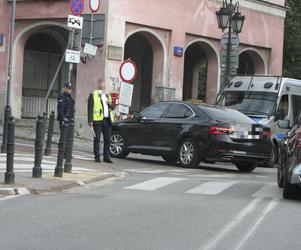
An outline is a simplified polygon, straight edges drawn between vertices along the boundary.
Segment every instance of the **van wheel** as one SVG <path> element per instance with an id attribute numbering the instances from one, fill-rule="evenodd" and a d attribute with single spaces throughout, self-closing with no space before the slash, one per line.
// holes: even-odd
<path id="1" fill-rule="evenodd" d="M 199 164 L 199 157 L 197 145 L 194 140 L 190 139 L 191 138 L 186 138 L 180 143 L 178 151 L 178 158 L 181 166 L 185 168 L 196 168 Z"/>
<path id="2" fill-rule="evenodd" d="M 112 157 L 121 158 L 125 158 L 129 153 L 127 150 L 124 138 L 119 131 L 113 131 L 111 136 L 110 147 L 110 153 Z"/>
<path id="3" fill-rule="evenodd" d="M 274 144 L 273 146 L 272 154 L 272 158 L 271 160 L 264 163 L 259 166 L 261 167 L 270 168 L 274 168 L 277 163 L 278 159 L 278 151 L 276 146 Z"/>
<path id="4" fill-rule="evenodd" d="M 249 162 L 238 162 L 240 163 L 235 163 L 236 167 L 240 170 L 238 171 L 245 172 L 251 172 L 257 167 L 257 163 Z"/>

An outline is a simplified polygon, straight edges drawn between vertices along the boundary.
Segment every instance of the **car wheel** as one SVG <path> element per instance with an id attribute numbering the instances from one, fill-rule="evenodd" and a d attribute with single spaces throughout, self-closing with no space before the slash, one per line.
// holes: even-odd
<path id="1" fill-rule="evenodd" d="M 284 178 L 283 191 L 283 198 L 286 199 L 293 199 L 297 198 L 298 193 L 299 189 L 298 191 L 298 186 L 293 184 L 289 183 L 287 176 L 287 174 Z"/>
<path id="2" fill-rule="evenodd" d="M 284 183 L 284 179 L 283 172 L 280 165 L 278 165 L 277 168 L 277 183 L 280 188 L 283 188 Z"/>
<path id="3" fill-rule="evenodd" d="M 257 163 L 251 162 L 238 162 L 240 163 L 235 163 L 236 167 L 242 172 L 251 172 L 257 167 Z"/>
<path id="4" fill-rule="evenodd" d="M 174 164 L 175 163 L 178 161 L 177 157 L 174 155 L 162 155 L 162 158 L 168 163 Z"/>
<path id="5" fill-rule="evenodd" d="M 110 153 L 112 157 L 121 158 L 125 158 L 129 153 L 128 151 L 127 153 L 127 148 L 126 148 L 124 139 L 122 135 L 121 135 L 119 131 L 113 131 L 111 136 L 110 147 Z"/>
<path id="6" fill-rule="evenodd" d="M 180 143 L 178 151 L 178 158 L 181 166 L 187 168 L 185 167 L 193 168 L 197 167 L 199 164 L 199 159 L 197 146 L 195 142 L 191 139 L 190 138 L 186 138 Z"/>

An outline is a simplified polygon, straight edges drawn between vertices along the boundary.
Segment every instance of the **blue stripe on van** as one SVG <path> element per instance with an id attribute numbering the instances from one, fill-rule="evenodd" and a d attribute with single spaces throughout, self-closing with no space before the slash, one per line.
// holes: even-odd
<path id="1" fill-rule="evenodd" d="M 284 133 L 276 133 L 276 135 L 277 139 L 281 140 L 284 139 L 286 134 Z"/>
<path id="2" fill-rule="evenodd" d="M 258 125 L 263 119 L 264 118 L 252 118 Z"/>

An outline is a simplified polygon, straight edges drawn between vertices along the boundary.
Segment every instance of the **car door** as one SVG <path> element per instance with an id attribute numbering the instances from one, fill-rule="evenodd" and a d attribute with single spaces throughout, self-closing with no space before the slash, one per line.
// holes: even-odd
<path id="1" fill-rule="evenodd" d="M 189 131 L 190 125 L 189 118 L 193 116 L 194 114 L 193 110 L 186 104 L 182 103 L 172 103 L 170 107 L 167 110 L 164 116 L 164 119 L 159 120 L 157 123 L 156 129 L 154 132 L 154 144 L 161 147 L 167 151 L 175 150 L 178 139 L 184 131 Z"/>
<path id="2" fill-rule="evenodd" d="M 129 126 L 127 130 L 129 141 L 129 148 L 140 152 L 146 150 L 150 150 L 155 147 L 154 142 L 154 133 L 158 130 L 156 126 L 162 117 L 167 107 L 171 104 L 162 102 L 162 103 L 155 104 L 151 106 L 139 114 L 139 116 L 134 123 Z"/>

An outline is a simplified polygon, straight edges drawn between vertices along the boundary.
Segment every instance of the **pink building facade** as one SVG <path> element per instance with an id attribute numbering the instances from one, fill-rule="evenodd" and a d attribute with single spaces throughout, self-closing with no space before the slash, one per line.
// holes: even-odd
<path id="1" fill-rule="evenodd" d="M 216 0 L 100 0 L 101 4 L 97 14 L 104 16 L 104 33 L 102 45 L 98 46 L 97 54 L 93 59 L 82 62 L 73 68 L 71 79 L 75 86 L 77 130 L 81 134 L 86 128 L 86 110 L 88 94 L 96 87 L 97 78 L 105 79 L 109 92 L 117 91 L 120 85 L 119 68 L 124 59 L 130 58 L 137 64 L 138 70 L 137 78 L 134 84 L 134 95 L 131 109 L 136 112 L 157 101 L 175 99 L 201 99 L 212 104 L 221 85 L 220 39 L 223 34 L 217 25 L 215 12 L 222 6 L 222 0 Z M 43 108 L 43 98 L 68 42 L 67 16 L 71 13 L 68 1 L 59 0 L 33 1 L 19 0 L 17 3 L 13 66 L 13 78 L 12 105 L 13 113 L 17 118 L 26 117 L 34 117 L 35 113 Z M 246 18 L 242 33 L 239 34 L 239 74 L 263 74 L 282 75 L 284 23 L 285 15 L 284 0 L 239 0 L 241 12 Z M 11 1 L 0 0 L 0 34 L 4 35 L 4 42 L 0 47 L 0 113 L 2 112 L 6 95 Z M 55 99 L 67 75 L 69 64 L 64 64 L 56 81 L 48 103 L 49 110 L 55 109 Z M 90 14 L 89 1 L 85 0 L 85 14 Z M 180 52 L 175 55 L 174 50 Z"/>

